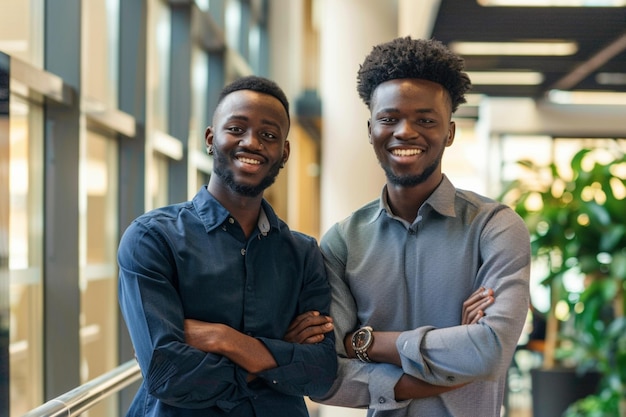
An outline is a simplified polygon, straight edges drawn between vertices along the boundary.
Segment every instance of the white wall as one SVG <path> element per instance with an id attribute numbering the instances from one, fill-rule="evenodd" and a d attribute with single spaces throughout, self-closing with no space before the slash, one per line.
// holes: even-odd
<path id="1" fill-rule="evenodd" d="M 322 157 L 321 188 L 322 192 L 321 223 L 322 234 L 337 221 L 347 216 L 355 209 L 378 196 L 384 183 L 384 175 L 368 142 L 367 130 L 368 110 L 356 93 L 356 75 L 360 64 L 375 44 L 393 39 L 397 32 L 397 17 L 394 2 L 375 0 L 320 0 L 320 52 L 321 56 L 320 93 L 323 104 Z"/>

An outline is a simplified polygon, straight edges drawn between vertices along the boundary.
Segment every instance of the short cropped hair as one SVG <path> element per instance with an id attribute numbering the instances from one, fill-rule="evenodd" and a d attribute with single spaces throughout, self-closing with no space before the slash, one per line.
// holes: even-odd
<path id="1" fill-rule="evenodd" d="M 226 96 L 234 92 L 242 90 L 250 90 L 265 94 L 271 95 L 280 101 L 284 108 L 287 114 L 288 120 L 290 120 L 289 103 L 284 91 L 272 80 L 259 76 L 252 75 L 239 78 L 224 87 L 221 92 L 218 99 L 218 106 Z"/>
<path id="2" fill-rule="evenodd" d="M 360 66 L 357 77 L 357 90 L 361 99 L 370 107 L 372 95 L 377 86 L 384 82 L 395 79 L 410 78 L 422 79 L 438 83 L 449 93 L 453 113 L 458 109 L 459 105 L 466 102 L 465 94 L 471 87 L 471 83 L 467 74 L 463 72 L 464 62 L 462 58 L 451 52 L 442 42 L 432 39 L 413 39 L 408 36 L 398 38 L 386 43 L 376 45 Z"/>

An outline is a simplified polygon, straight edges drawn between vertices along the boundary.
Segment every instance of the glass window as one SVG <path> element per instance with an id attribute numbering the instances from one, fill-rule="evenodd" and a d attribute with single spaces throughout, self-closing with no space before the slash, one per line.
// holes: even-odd
<path id="1" fill-rule="evenodd" d="M 82 3 L 82 67 L 82 95 L 94 99 L 107 106 L 113 108 L 117 107 L 118 60 L 119 22 L 119 0 L 91 0 Z"/>
<path id="2" fill-rule="evenodd" d="M 155 152 L 153 154 L 153 162 L 151 172 L 149 176 L 151 183 L 150 191 L 152 208 L 156 208 L 164 206 L 168 204 L 169 184 L 168 185 L 169 169 L 169 158 L 161 153 Z"/>
<path id="3" fill-rule="evenodd" d="M 88 129 L 86 136 L 86 156 L 81 173 L 84 207 L 81 211 L 86 227 L 82 228 L 84 235 L 80 246 L 86 248 L 81 257 L 80 289 L 81 293 L 80 339 L 81 343 L 81 384 L 91 380 L 116 367 L 118 362 L 117 351 L 117 281 L 116 248 L 118 240 L 118 203 L 117 199 L 118 193 L 117 163 L 118 145 L 116 138 L 112 134 Z M 116 404 L 114 395 L 91 409 L 88 415 L 92 417 L 115 415 Z"/>
<path id="4" fill-rule="evenodd" d="M 43 20 L 44 0 L 17 1 L 13 0 L 0 0 L 0 50 L 12 56 L 29 63 L 38 68 L 43 68 L 43 47 L 44 29 Z"/>
<path id="5" fill-rule="evenodd" d="M 43 161 L 42 112 L 41 107 L 12 95 L 10 100 L 9 145 L 9 268 L 10 290 L 9 298 L 10 310 L 10 386 L 11 416 L 21 415 L 43 402 L 42 348 L 43 332 L 42 308 L 43 188 L 42 161 Z"/>
<path id="6" fill-rule="evenodd" d="M 205 150 L 204 134 L 206 127 L 211 123 L 210 116 L 207 109 L 207 98 L 209 73 L 208 56 L 206 52 L 197 46 L 194 46 L 192 50 L 192 102 L 190 126 L 191 126 L 188 145 L 189 149 Z"/>
<path id="7" fill-rule="evenodd" d="M 149 29 L 148 33 L 147 76 L 147 113 L 151 129 L 156 129 L 168 133 L 168 117 L 170 68 L 169 64 L 171 44 L 171 15 L 169 6 L 161 0 L 150 0 L 148 7 L 149 11 L 148 22 Z"/>
<path id="8" fill-rule="evenodd" d="M 191 126 L 188 144 L 190 151 L 190 168 L 191 172 L 190 179 L 188 186 L 188 195 L 193 196 L 200 188 L 204 184 L 208 183 L 209 174 L 199 169 L 199 162 L 193 157 L 194 153 L 207 162 L 209 157 L 203 158 L 206 153 L 204 134 L 207 126 L 211 124 L 210 116 L 207 109 L 208 79 L 209 69 L 208 54 L 198 46 L 194 46 L 192 50 L 192 102 L 190 126 Z"/>
<path id="9" fill-rule="evenodd" d="M 242 7 L 239 0 L 232 0 L 227 2 L 225 14 L 225 32 L 227 44 L 236 49 L 241 54 L 240 46 L 241 38 L 240 38 L 242 23 L 241 19 L 242 15 Z"/>

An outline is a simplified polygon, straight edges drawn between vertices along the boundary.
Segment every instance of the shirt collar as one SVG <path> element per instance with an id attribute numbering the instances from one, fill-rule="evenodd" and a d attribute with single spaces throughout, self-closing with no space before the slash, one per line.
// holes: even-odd
<path id="1" fill-rule="evenodd" d="M 194 197 L 192 202 L 200 218 L 206 229 L 207 233 L 220 226 L 231 217 L 230 212 L 223 207 L 207 189 L 204 185 Z M 269 203 L 264 198 L 261 203 L 261 207 L 259 216 L 257 226 L 261 233 L 265 235 L 273 228 L 279 228 L 279 220 Z"/>
<path id="2" fill-rule="evenodd" d="M 423 205 L 429 205 L 432 209 L 445 216 L 452 217 L 456 217 L 455 207 L 456 189 L 444 173 L 441 183 L 439 185 L 428 198 Z"/>
<path id="3" fill-rule="evenodd" d="M 454 202 L 456 194 L 456 189 L 444 173 L 443 175 L 442 181 L 422 205 L 419 210 L 421 212 L 424 207 L 428 206 L 442 215 L 450 217 L 456 217 Z M 395 217 L 388 203 L 387 194 L 387 185 L 385 185 L 380 196 L 378 210 L 374 211 L 370 220 L 370 222 L 376 221 L 382 213 L 387 213 L 390 217 Z"/>

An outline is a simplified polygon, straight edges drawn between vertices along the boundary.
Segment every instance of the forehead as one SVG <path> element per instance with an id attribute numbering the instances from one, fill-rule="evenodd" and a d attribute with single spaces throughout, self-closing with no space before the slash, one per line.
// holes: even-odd
<path id="1" fill-rule="evenodd" d="M 447 91 L 441 84 L 428 80 L 411 78 L 405 79 L 395 79 L 384 82 L 377 86 L 373 93 L 371 104 L 372 111 L 377 108 L 384 107 L 395 107 L 398 103 L 408 102 L 418 106 L 427 105 L 434 108 L 443 106 L 449 107 L 451 103 L 449 95 Z"/>
<path id="2" fill-rule="evenodd" d="M 277 98 L 269 94 L 259 92 L 251 90 L 239 90 L 231 93 L 224 97 L 218 106 L 215 113 L 215 118 L 245 117 L 250 119 L 255 118 L 268 119 L 283 126 L 288 126 L 289 124 L 287 113 L 282 104 Z"/>

